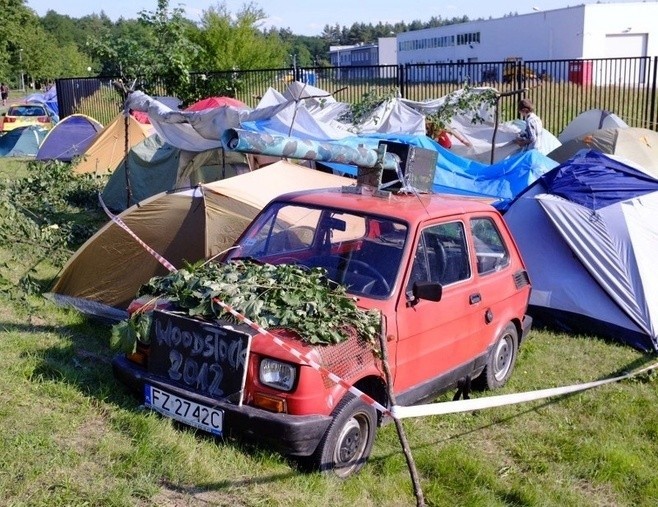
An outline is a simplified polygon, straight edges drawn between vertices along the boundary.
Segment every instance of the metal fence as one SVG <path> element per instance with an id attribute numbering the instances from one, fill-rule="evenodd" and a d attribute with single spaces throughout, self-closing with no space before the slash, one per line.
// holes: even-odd
<path id="1" fill-rule="evenodd" d="M 363 101 L 366 94 L 390 95 L 397 92 L 402 97 L 417 101 L 423 101 L 442 97 L 464 85 L 493 87 L 500 92 L 499 121 L 508 121 L 517 117 L 516 105 L 519 98 L 527 97 L 533 100 L 546 128 L 557 136 L 577 114 L 590 109 L 599 109 L 615 113 L 631 126 L 657 130 L 658 113 L 656 101 L 657 85 L 656 73 L 658 57 L 639 57 L 583 60 L 510 60 L 494 62 L 438 63 L 377 66 L 321 67 L 306 67 L 234 71 L 193 72 L 188 102 L 214 95 L 229 95 L 254 108 L 269 87 L 283 92 L 292 80 L 302 81 L 328 91 L 339 101 L 355 104 Z M 58 103 L 61 117 L 82 111 L 105 124 L 121 110 L 121 96 L 110 86 L 115 77 L 94 77 L 90 78 L 69 78 L 57 80 Z M 144 84 L 147 92 L 155 97 L 171 95 L 162 80 Z"/>

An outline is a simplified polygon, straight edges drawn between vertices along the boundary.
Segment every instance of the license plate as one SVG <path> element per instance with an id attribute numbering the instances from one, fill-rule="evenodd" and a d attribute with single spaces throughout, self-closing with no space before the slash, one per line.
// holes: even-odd
<path id="1" fill-rule="evenodd" d="M 153 386 L 147 384 L 144 389 L 145 391 L 145 405 L 150 408 L 166 416 L 190 426 L 203 430 L 216 435 L 222 435 L 223 413 L 221 410 L 215 409 L 186 399 Z"/>

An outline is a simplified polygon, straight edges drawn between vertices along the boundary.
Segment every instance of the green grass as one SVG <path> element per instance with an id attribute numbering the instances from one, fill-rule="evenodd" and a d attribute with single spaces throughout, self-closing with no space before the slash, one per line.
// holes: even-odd
<path id="1" fill-rule="evenodd" d="M 268 449 L 230 440 L 219 440 L 176 424 L 142 408 L 112 377 L 108 326 L 88 321 L 73 311 L 59 308 L 37 295 L 26 295 L 17 286 L 3 287 L 0 298 L 0 504 L 11 506 L 178 506 L 289 506 L 385 506 L 416 505 L 411 481 L 395 428 L 392 424 L 380 428 L 370 461 L 359 474 L 343 481 L 317 474 L 301 474 L 287 459 Z M 468 413 L 403 420 L 428 506 L 652 506 L 658 504 L 658 416 L 656 375 L 651 374 L 560 398 Z M 595 380 L 648 364 L 656 358 L 599 338 L 534 330 L 522 348 L 512 381 L 499 393 L 511 393 Z M 22 273 L 34 265 L 28 254 L 16 255 L 12 245 L 2 244 L 0 248 L 0 274 Z M 59 268 L 47 259 L 34 266 L 33 277 L 45 284 Z M 7 169 L 0 160 L 0 172 Z"/>

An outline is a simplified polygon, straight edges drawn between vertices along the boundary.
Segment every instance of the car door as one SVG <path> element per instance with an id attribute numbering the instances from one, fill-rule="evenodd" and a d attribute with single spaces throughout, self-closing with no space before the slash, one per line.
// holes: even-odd
<path id="1" fill-rule="evenodd" d="M 422 392 L 451 383 L 464 375 L 472 365 L 473 360 L 484 353 L 486 347 L 483 335 L 485 312 L 473 272 L 474 262 L 468 223 L 461 219 L 430 224 L 420 229 L 415 242 L 414 259 L 406 281 L 407 299 L 403 298 L 398 302 L 397 313 L 398 341 L 396 349 L 396 365 L 395 388 L 405 401 L 411 402 L 415 396 L 427 394 Z M 440 282 L 443 288 L 441 300 L 437 302 L 426 300 L 413 300 L 411 292 L 414 281 L 420 280 Z"/>

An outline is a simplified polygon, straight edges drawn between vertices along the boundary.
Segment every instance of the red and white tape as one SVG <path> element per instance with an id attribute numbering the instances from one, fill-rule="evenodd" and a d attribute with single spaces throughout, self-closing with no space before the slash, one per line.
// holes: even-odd
<path id="1" fill-rule="evenodd" d="M 658 362 L 639 370 L 615 377 L 591 382 L 560 387 L 503 395 L 493 396 L 482 398 L 411 406 L 407 407 L 394 405 L 391 410 L 393 417 L 400 419 L 405 418 L 466 412 L 538 400 L 555 397 L 586 390 L 596 387 L 627 379 L 640 374 L 658 368 Z"/>
<path id="2" fill-rule="evenodd" d="M 297 350 L 259 325 L 237 311 L 230 306 L 216 299 L 214 301 L 224 309 L 259 333 L 272 339 L 274 343 L 290 353 L 299 360 L 302 361 L 314 369 L 326 375 L 335 383 L 341 386 L 365 403 L 371 405 L 376 409 L 387 415 L 392 415 L 389 409 L 388 409 L 372 398 L 316 362 L 307 355 Z"/>
<path id="3" fill-rule="evenodd" d="M 112 214 L 105 204 L 100 194 L 99 195 L 99 200 L 102 207 L 105 212 L 112 221 L 128 233 L 132 237 L 148 252 L 167 269 L 171 272 L 177 271 L 177 268 L 137 236 L 123 221 L 119 216 Z"/>

